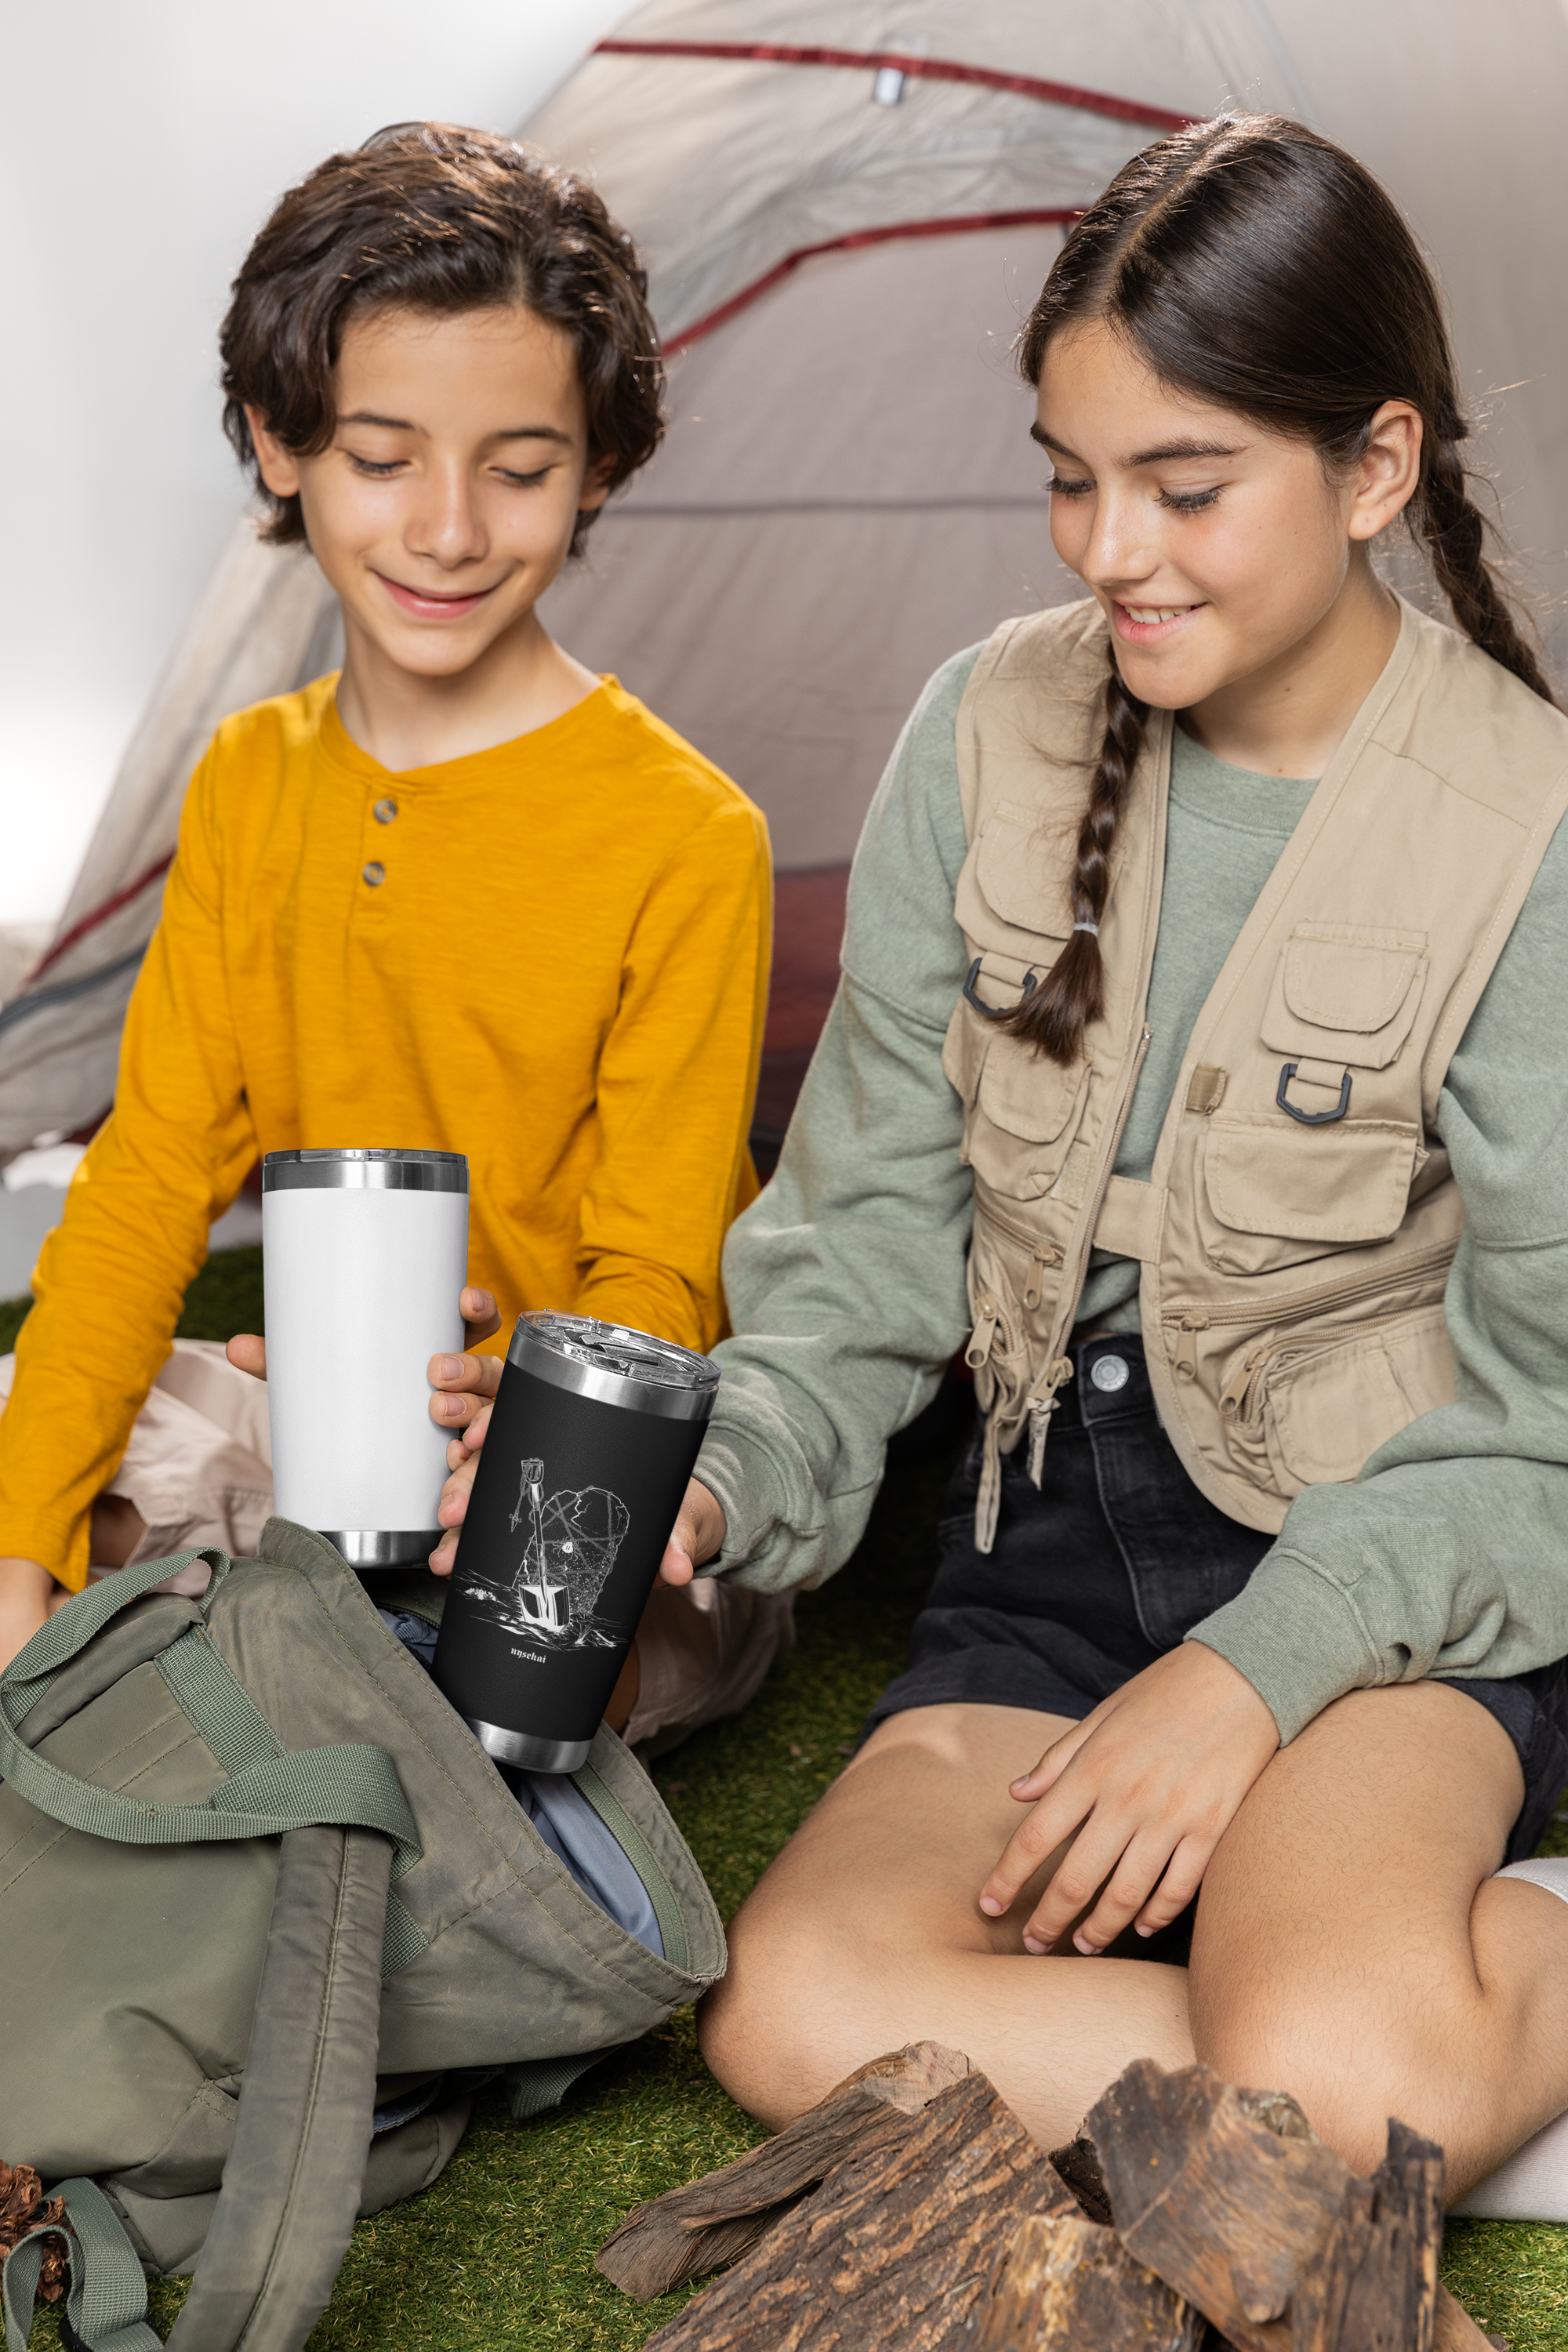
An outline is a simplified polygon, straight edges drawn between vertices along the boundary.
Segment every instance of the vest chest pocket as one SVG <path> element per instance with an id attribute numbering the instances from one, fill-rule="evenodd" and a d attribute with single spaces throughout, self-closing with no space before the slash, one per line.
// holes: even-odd
<path id="1" fill-rule="evenodd" d="M 1277 1115 L 1215 1115 L 1210 1118 L 1199 1148 L 1199 1222 L 1207 1262 L 1218 1272 L 1245 1275 L 1267 1272 L 1352 1246 L 1385 1241 L 1397 1231 L 1405 1215 L 1415 1175 L 1427 1157 L 1415 1122 L 1349 1119 L 1321 1127 L 1287 1126 Z"/>
<path id="2" fill-rule="evenodd" d="M 977 1071 L 972 1105 L 966 1105 L 965 1156 L 979 1179 L 993 1192 L 1016 1199 L 1037 1199 L 1047 1192 L 1058 1180 L 1082 1118 L 1089 1076 L 1088 1060 L 1066 1069 L 1013 1036 L 993 1033 L 986 1040 Z"/>
<path id="3" fill-rule="evenodd" d="M 1426 933 L 1378 929 L 1361 926 L 1301 923 L 1284 944 L 1275 974 L 1260 1034 L 1265 1049 L 1293 1059 L 1343 1064 L 1352 1069 L 1382 1070 L 1395 1061 L 1409 1036 L 1420 1005 L 1429 967 Z"/>
<path id="4" fill-rule="evenodd" d="M 1302 922 L 1284 942 L 1259 1033 L 1264 1052 L 1280 1057 L 1267 1075 L 1280 1097 L 1273 1110 L 1214 1114 L 1199 1147 L 1199 1221 L 1207 1262 L 1218 1272 L 1241 1275 L 1264 1273 L 1393 1236 L 1406 1214 L 1412 1184 L 1426 1159 L 1419 1119 L 1419 1073 L 1413 1049 L 1408 1070 L 1394 1067 L 1411 1039 L 1429 971 L 1425 932 Z"/>
<path id="5" fill-rule="evenodd" d="M 976 959 L 949 1027 L 942 1055 L 942 1069 L 964 1104 L 963 1159 L 988 1190 L 1016 1200 L 1039 1199 L 1056 1183 L 1082 1119 L 1091 1067 L 1087 1059 L 1067 1069 L 997 1026 L 995 1016 L 1022 1001 L 1029 977 L 1048 971 L 1053 957 L 1046 956 L 1026 966 L 1015 957 L 989 950 Z M 1044 943 L 1059 951 L 1059 940 Z"/>

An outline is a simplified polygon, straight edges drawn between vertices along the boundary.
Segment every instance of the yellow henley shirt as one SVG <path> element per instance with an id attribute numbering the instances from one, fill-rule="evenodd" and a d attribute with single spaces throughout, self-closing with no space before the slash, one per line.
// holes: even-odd
<path id="1" fill-rule="evenodd" d="M 129 1006 L 114 1112 L 92 1141 L 39 1262 L 11 1402 L 0 1421 L 0 1554 L 35 1558 L 73 1589 L 86 1580 L 90 1503 L 110 1484 L 206 1248 L 209 1223 L 229 1206 L 258 1153 L 284 1148 L 395 1146 L 465 1151 L 470 1172 L 470 1281 L 493 1290 L 506 1320 L 540 1307 L 587 1311 L 706 1349 L 722 1328 L 720 1250 L 728 1223 L 757 1190 L 745 1143 L 761 1048 L 770 947 L 770 870 L 764 819 L 741 791 L 610 678 L 554 722 L 484 753 L 395 775 L 357 748 L 342 727 L 331 677 L 226 720 L 191 782 L 161 919 Z"/>

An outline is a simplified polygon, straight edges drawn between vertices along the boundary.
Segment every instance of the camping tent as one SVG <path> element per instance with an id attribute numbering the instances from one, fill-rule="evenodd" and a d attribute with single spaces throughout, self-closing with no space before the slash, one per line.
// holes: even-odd
<path id="1" fill-rule="evenodd" d="M 1534 559 L 1533 584 L 1555 588 L 1568 536 L 1568 449 L 1558 390 L 1568 375 L 1568 312 L 1558 299 L 1568 227 L 1568 25 L 1554 0 L 1491 0 L 1483 39 L 1458 0 L 657 0 L 630 13 L 522 132 L 595 179 L 644 249 L 671 370 L 671 430 L 660 456 L 596 523 L 586 561 L 550 593 L 550 623 L 583 659 L 610 669 L 731 772 L 768 812 L 781 873 L 778 961 L 763 1112 L 782 1119 L 832 984 L 844 872 L 863 812 L 901 716 L 933 664 L 1007 616 L 1071 593 L 1050 551 L 1024 399 L 1007 350 L 1068 221 L 1135 148 L 1171 124 L 1231 104 L 1291 111 L 1362 153 L 1405 205 L 1448 283 L 1468 391 L 1510 384 L 1492 444 L 1513 537 Z M 308 557 L 269 554 L 241 524 L 132 745 L 54 941 L 27 987 L 0 1012 L 0 1151 L 89 1123 L 110 1101 L 122 1006 L 156 911 L 185 779 L 205 733 L 223 711 L 315 673 L 328 659 L 334 615 Z"/>

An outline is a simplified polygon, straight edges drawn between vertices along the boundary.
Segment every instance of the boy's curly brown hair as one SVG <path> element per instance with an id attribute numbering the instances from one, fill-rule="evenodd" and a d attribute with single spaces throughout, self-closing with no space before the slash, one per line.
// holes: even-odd
<path id="1" fill-rule="evenodd" d="M 307 456 L 327 449 L 336 428 L 332 377 L 347 322 L 374 310 L 404 310 L 441 315 L 519 303 L 572 337 L 586 404 L 590 460 L 610 459 L 613 489 L 651 457 L 662 435 L 663 370 L 643 271 L 632 244 L 591 187 L 516 142 L 495 134 L 428 121 L 384 130 L 357 150 L 331 156 L 282 198 L 256 238 L 236 279 L 220 335 L 225 431 L 272 514 L 263 535 L 278 545 L 305 539 L 299 497 L 278 498 L 261 482 L 245 407 L 256 406 L 288 449 Z M 570 551 L 577 553 L 594 514 L 580 513 Z"/>

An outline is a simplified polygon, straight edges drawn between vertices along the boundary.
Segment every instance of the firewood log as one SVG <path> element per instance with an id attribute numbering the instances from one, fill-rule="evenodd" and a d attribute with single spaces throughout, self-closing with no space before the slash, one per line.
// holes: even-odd
<path id="1" fill-rule="evenodd" d="M 1047 2158 L 983 2075 L 971 2074 L 942 2091 L 893 2137 L 851 2151 L 814 2191 L 775 2221 L 760 2242 L 650 2339 L 645 2352 L 862 2352 L 897 2347 L 897 2352 L 971 2352 L 970 2315 L 994 2267 L 997 2249 L 1032 2212 L 1077 2210 Z"/>
<path id="2" fill-rule="evenodd" d="M 641 2302 L 736 2260 L 849 2154 L 895 2142 L 937 2094 L 967 2074 L 970 2063 L 961 2053 L 926 2041 L 872 2061 L 854 2073 L 784 2131 L 729 2165 L 634 2210 L 601 2248 L 595 2267 Z"/>
<path id="3" fill-rule="evenodd" d="M 1076 2212 L 1033 2216 L 1021 2224 L 975 2312 L 973 2352 L 1196 2352 L 1207 2328 L 1203 2315 L 1126 2252 L 1115 2231 Z"/>
<path id="4" fill-rule="evenodd" d="M 1438 2283 L 1437 2265 L 1442 2236 L 1443 2161 L 1441 2149 L 1391 2119 L 1386 2157 L 1370 2179 L 1353 2178 L 1346 2186 L 1339 2215 L 1324 2244 L 1303 2273 L 1290 2302 L 1292 2352 L 1432 2352 Z"/>
<path id="5" fill-rule="evenodd" d="M 1296 2284 L 1335 2227 L 1352 2174 L 1342 2158 L 1312 2138 L 1299 2108 L 1278 2095 L 1243 2095 L 1202 2065 L 1165 2074 L 1152 2061 L 1140 2060 L 1128 2068 L 1086 2117 L 1085 2129 L 1099 2154 L 1116 2227 L 1129 2252 L 1202 2310 L 1240 2352 L 1289 2352 L 1292 2331 L 1283 2317 Z"/>

